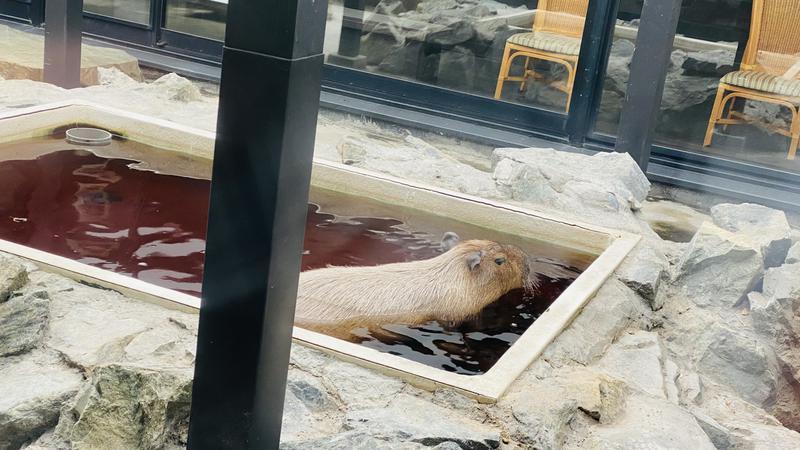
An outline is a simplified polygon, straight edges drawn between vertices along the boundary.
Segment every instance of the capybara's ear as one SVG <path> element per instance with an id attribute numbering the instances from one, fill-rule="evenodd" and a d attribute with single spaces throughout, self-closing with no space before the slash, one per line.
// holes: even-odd
<path id="1" fill-rule="evenodd" d="M 458 244 L 460 240 L 460 238 L 456 233 L 452 232 L 446 232 L 443 236 L 440 244 L 444 252 L 447 252 Z"/>
<path id="2" fill-rule="evenodd" d="M 478 251 L 479 252 L 474 252 L 467 255 L 467 264 L 470 270 L 471 271 L 475 270 L 480 264 L 482 255 L 482 252 Z"/>

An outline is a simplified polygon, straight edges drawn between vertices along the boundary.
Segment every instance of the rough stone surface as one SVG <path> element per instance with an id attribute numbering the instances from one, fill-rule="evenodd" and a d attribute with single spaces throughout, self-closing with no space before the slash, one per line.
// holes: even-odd
<path id="1" fill-rule="evenodd" d="M 780 373 L 774 353 L 769 347 L 765 347 L 756 336 L 741 329 L 731 328 L 723 324 L 711 324 L 703 337 L 699 339 L 701 351 L 697 362 L 699 371 L 718 382 L 730 387 L 744 399 L 758 405 L 762 405 L 775 394 L 777 380 Z"/>
<path id="2" fill-rule="evenodd" d="M 0 73 L 6 80 L 23 79 L 41 81 L 43 76 L 44 58 L 44 41 L 43 36 L 17 30 L 0 24 Z M 80 80 L 83 86 L 99 84 L 98 68 L 114 67 L 138 80 L 142 78 L 137 59 L 121 50 L 97 46 L 83 45 L 81 49 L 81 71 Z"/>
<path id="3" fill-rule="evenodd" d="M 399 442 L 389 437 L 378 438 L 373 436 L 369 431 L 363 430 L 345 432 L 334 436 L 299 442 L 282 442 L 280 448 L 283 450 L 420 450 L 424 449 L 445 450 L 460 450 L 464 448 L 460 445 L 451 441 L 442 443 L 433 447 L 426 445 L 413 442 Z"/>
<path id="4" fill-rule="evenodd" d="M 288 377 L 286 397 L 284 408 L 281 442 L 285 444 L 293 442 L 304 442 L 337 433 L 342 426 L 344 418 L 334 397 L 328 392 L 321 379 L 298 370 L 291 370 Z"/>
<path id="5" fill-rule="evenodd" d="M 694 237 L 679 264 L 675 285 L 681 289 L 681 293 L 699 306 L 729 308 L 741 301 L 752 288 L 763 273 L 762 255 L 750 240 L 738 234 L 732 233 L 709 223 L 704 223 Z"/>
<path id="6" fill-rule="evenodd" d="M 682 404 L 685 406 L 693 404 L 698 404 L 702 398 L 702 383 L 698 375 L 692 372 L 682 372 L 677 378 L 676 383 L 679 389 L 679 393 Z"/>
<path id="7" fill-rule="evenodd" d="M 0 303 L 7 301 L 13 292 L 21 288 L 28 280 L 28 274 L 24 266 L 16 260 L 6 256 L 0 255 Z"/>
<path id="8" fill-rule="evenodd" d="M 137 448 L 153 449 L 158 448 L 178 449 L 185 446 L 185 434 L 187 430 L 191 391 L 191 371 L 150 370 L 139 367 L 113 364 L 95 368 L 89 382 L 85 384 L 73 401 L 62 413 L 55 433 L 61 438 L 70 443 L 73 450 L 106 448 L 110 449 Z"/>
<path id="9" fill-rule="evenodd" d="M 64 365 L 57 355 L 51 352 L 36 351 L 20 356 L 0 358 L 0 424 L 0 449 L 16 449 L 24 442 L 36 439 L 39 435 L 56 424 L 62 404 L 71 398 L 77 391 L 83 379 L 77 371 Z"/>
<path id="10" fill-rule="evenodd" d="M 777 268 L 769 269 L 766 274 L 764 280 L 763 294 L 755 292 L 748 295 L 750 310 L 754 327 L 757 331 L 767 338 L 774 347 L 779 359 L 783 364 L 787 365 L 790 373 L 795 380 L 800 379 L 800 354 L 797 343 L 800 342 L 800 322 L 797 317 L 800 312 L 800 264 L 788 264 Z"/>
<path id="11" fill-rule="evenodd" d="M 647 309 L 643 302 L 626 286 L 618 280 L 610 280 L 600 289 L 596 295 L 584 308 L 581 314 L 559 336 L 545 351 L 544 358 L 555 365 L 575 364 L 588 365 L 600 357 L 622 331 L 630 327 L 647 322 Z"/>
<path id="12" fill-rule="evenodd" d="M 655 248 L 643 241 L 636 247 L 617 270 L 617 277 L 624 283 L 647 301 L 653 310 L 659 310 L 663 305 L 657 294 L 662 280 L 667 274 L 668 263 L 666 257 Z"/>
<path id="13" fill-rule="evenodd" d="M 380 374 L 362 367 L 334 360 L 322 370 L 321 375 L 327 382 L 336 387 L 336 392 L 339 398 L 347 405 L 352 408 L 377 408 L 386 406 L 404 387 L 404 383 L 396 378 Z M 372 387 L 368 391 L 363 388 L 365 384 Z"/>
<path id="14" fill-rule="evenodd" d="M 578 448 L 587 450 L 596 449 L 674 449 L 715 450 L 714 445 L 692 415 L 687 411 L 667 401 L 644 396 L 631 396 L 628 400 L 625 415 L 612 424 L 598 426 L 593 428 L 586 439 Z"/>
<path id="15" fill-rule="evenodd" d="M 790 249 L 787 255 L 785 262 L 788 264 L 800 263 L 800 243 L 795 243 Z"/>
<path id="16" fill-rule="evenodd" d="M 40 283 L 50 296 L 50 325 L 45 339 L 48 346 L 60 352 L 72 364 L 89 369 L 95 366 L 117 362 L 140 363 L 152 368 L 185 368 L 193 365 L 197 316 L 169 310 L 153 305 L 129 299 L 113 291 L 94 289 L 59 276 L 35 271 L 31 276 L 33 282 Z"/>
<path id="17" fill-rule="evenodd" d="M 4 303 L 0 303 L 0 357 L 20 354 L 30 350 L 37 346 L 42 340 L 49 316 L 49 299 L 45 291 L 36 293 L 18 296 Z"/>
<path id="18" fill-rule="evenodd" d="M 622 153 L 599 153 L 591 156 L 575 153 L 560 152 L 552 149 L 521 149 L 501 148 L 494 151 L 494 178 L 500 191 L 508 197 L 517 201 L 540 204 L 559 211 L 581 211 L 584 215 L 594 217 L 597 213 L 596 221 L 631 229 L 633 219 L 633 211 L 637 210 L 645 199 L 650 187 L 650 183 L 630 156 Z"/>
<path id="19" fill-rule="evenodd" d="M 447 410 L 408 395 L 400 395 L 393 398 L 386 407 L 357 410 L 348 413 L 346 417 L 347 426 L 353 429 L 369 430 L 370 435 L 382 440 L 419 443 L 428 446 L 434 446 L 446 442 L 458 443 L 462 448 L 479 449 L 493 449 L 499 447 L 501 439 L 499 431 L 489 426 L 448 414 Z"/>
<path id="20" fill-rule="evenodd" d="M 404 142 L 389 146 L 380 140 L 357 136 L 350 136 L 342 141 L 338 146 L 341 162 L 345 164 L 389 174 L 397 177 L 430 183 L 460 192 L 490 198 L 499 198 L 500 196 L 489 174 L 462 163 L 457 162 L 434 147 L 412 136 L 407 136 Z"/>
<path id="21" fill-rule="evenodd" d="M 779 300 L 788 300 L 800 298 L 800 264 L 788 264 L 777 268 L 770 269 L 764 274 L 763 289 L 764 295 Z"/>
<path id="22" fill-rule="evenodd" d="M 711 207 L 711 215 L 715 224 L 720 227 L 732 232 L 746 234 L 759 246 L 764 259 L 765 267 L 775 267 L 783 264 L 791 244 L 791 228 L 784 212 L 759 205 L 746 203 L 737 205 L 731 204 L 719 204 Z"/>
<path id="23" fill-rule="evenodd" d="M 570 430 L 570 425 L 578 415 L 585 414 L 600 423 L 612 423 L 625 409 L 626 388 L 623 383 L 602 373 L 593 370 L 569 368 L 553 372 L 547 377 L 532 384 L 528 383 L 514 388 L 501 401 L 498 406 L 509 411 L 510 418 L 506 422 L 510 424 L 510 431 L 513 438 L 528 448 L 552 449 L 562 447 Z"/>
<path id="24" fill-rule="evenodd" d="M 663 351 L 657 333 L 642 331 L 625 332 L 596 364 L 597 369 L 608 374 L 609 376 L 624 380 L 633 387 L 655 397 L 666 398 L 666 388 L 663 370 L 664 360 Z"/>
<path id="25" fill-rule="evenodd" d="M 693 409 L 692 412 L 698 424 L 703 430 L 709 438 L 715 447 L 719 450 L 728 450 L 731 446 L 731 435 L 730 430 L 720 424 L 714 419 L 697 409 Z"/>
<path id="26" fill-rule="evenodd" d="M 762 450 L 789 449 L 795 450 L 800 449 L 800 433 L 778 426 L 739 423 L 731 427 L 733 448 L 742 449 Z"/>

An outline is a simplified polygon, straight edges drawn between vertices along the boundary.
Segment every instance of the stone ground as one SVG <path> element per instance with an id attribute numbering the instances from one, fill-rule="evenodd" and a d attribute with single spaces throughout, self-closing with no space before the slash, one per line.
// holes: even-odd
<path id="1" fill-rule="evenodd" d="M 579 155 L 551 150 L 494 149 L 323 111 L 319 120 L 316 156 L 443 187 L 640 233 L 644 239 L 580 314 L 495 405 L 484 405 L 447 388 L 426 392 L 399 380 L 294 344 L 288 382 L 282 447 L 288 449 L 632 449 L 800 449 L 800 402 L 800 233 L 791 227 L 784 213 L 755 205 L 714 204 L 694 210 L 667 200 L 648 201 L 648 194 L 675 194 L 652 187 L 630 158 L 620 154 Z M 29 263 L 4 254 L 0 266 L 0 449 L 99 449 L 178 448 L 185 445 L 197 317 L 136 301 L 111 291 L 99 290 L 41 270 Z M 98 86 L 66 91 L 45 84 L 21 80 L 0 81 L 0 111 L 69 98 L 83 98 L 213 131 L 217 104 L 212 91 L 171 74 L 143 84 L 116 71 L 100 69 Z"/>
<path id="2" fill-rule="evenodd" d="M 39 34 L 29 33 L 0 23 L 0 77 L 8 79 L 26 79 L 39 81 L 43 79 L 44 55 L 44 37 Z M 85 86 L 98 84 L 98 68 L 105 68 L 114 67 L 136 79 L 141 79 L 141 74 L 137 60 L 123 51 L 109 48 L 83 45 L 81 55 L 81 73 L 80 78 L 81 84 Z"/>

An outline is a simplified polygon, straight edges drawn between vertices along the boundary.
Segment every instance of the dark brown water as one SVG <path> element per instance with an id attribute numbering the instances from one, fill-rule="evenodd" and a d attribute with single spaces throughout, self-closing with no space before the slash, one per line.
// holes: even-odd
<path id="1" fill-rule="evenodd" d="M 83 150 L 63 150 L 45 154 L 33 159 L 0 161 L 0 238 L 49 252 L 166 287 L 199 296 L 204 256 L 208 199 L 210 184 L 207 180 L 160 174 L 129 167 L 137 162 L 118 158 L 104 158 Z M 479 375 L 489 369 L 506 350 L 579 274 L 579 270 L 553 259 L 539 258 L 542 285 L 536 293 L 511 292 L 488 307 L 474 320 L 459 324 L 432 322 L 419 326 L 390 325 L 379 329 L 355 329 L 350 339 L 364 345 L 454 372 Z M 400 220 L 389 218 L 338 216 L 320 211 L 318 206 L 309 204 L 302 268 L 306 270 L 333 265 L 374 265 L 431 258 L 439 253 L 438 236 L 409 230 Z M 468 239 L 487 236 L 461 236 Z"/>

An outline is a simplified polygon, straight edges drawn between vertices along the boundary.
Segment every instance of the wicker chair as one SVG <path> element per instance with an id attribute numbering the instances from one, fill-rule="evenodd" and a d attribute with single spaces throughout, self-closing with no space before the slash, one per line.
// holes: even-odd
<path id="1" fill-rule="evenodd" d="M 726 126 L 733 124 L 752 123 L 757 121 L 734 109 L 734 99 L 752 100 L 776 104 L 788 108 L 792 114 L 792 123 L 788 129 L 766 123 L 767 128 L 791 139 L 787 158 L 791 160 L 795 158 L 800 138 L 800 67 L 798 55 L 800 51 L 800 37 L 797 33 L 797 25 L 800 21 L 800 0 L 754 0 L 750 33 L 740 70 L 729 73 L 721 79 L 703 145 L 708 147 L 712 142 L 715 124 Z M 728 105 L 727 115 L 724 111 Z"/>
<path id="2" fill-rule="evenodd" d="M 523 91 L 529 78 L 543 78 L 530 67 L 531 60 L 544 60 L 563 65 L 567 71 L 567 81 L 553 85 L 567 94 L 566 111 L 569 109 L 580 49 L 584 23 L 589 0 L 539 0 L 531 32 L 520 33 L 510 36 L 506 43 L 494 98 L 500 99 L 505 81 L 521 82 L 519 90 Z M 508 76 L 512 63 L 518 57 L 525 57 L 524 67 L 522 76 Z"/>

